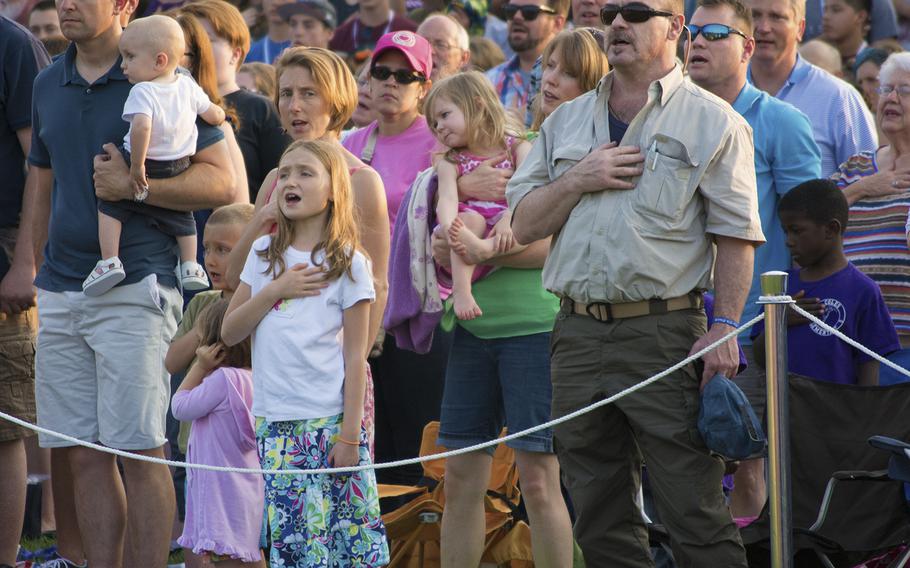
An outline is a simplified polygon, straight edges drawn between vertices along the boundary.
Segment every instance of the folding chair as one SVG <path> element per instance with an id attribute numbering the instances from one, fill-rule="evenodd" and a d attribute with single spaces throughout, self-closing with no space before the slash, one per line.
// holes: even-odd
<path id="1" fill-rule="evenodd" d="M 881 435 L 900 440 L 910 440 L 910 383 L 879 387 L 866 387 L 829 383 L 791 375 L 789 400 L 793 541 L 797 567 L 849 568 L 910 543 L 910 510 L 905 499 L 902 483 L 887 474 L 889 454 L 872 447 L 867 442 L 871 437 Z M 769 516 L 767 504 L 755 522 L 741 530 L 752 567 L 769 566 Z M 907 559 L 898 558 L 890 567 L 904 566 Z"/>
<path id="2" fill-rule="evenodd" d="M 380 498 L 414 496 L 411 500 L 383 516 L 390 545 L 391 560 L 389 567 L 428 568 L 439 566 L 441 521 L 445 503 L 444 484 L 445 459 L 423 462 L 424 478 L 418 486 L 379 485 Z M 513 568 L 533 567 L 529 527 L 514 516 L 521 496 L 517 486 L 518 474 L 513 450 L 501 443 L 494 453 L 490 481 L 485 499 L 486 539 L 482 561 Z M 424 456 L 446 451 L 436 444 L 439 422 L 431 422 L 424 428 L 420 454 Z"/>

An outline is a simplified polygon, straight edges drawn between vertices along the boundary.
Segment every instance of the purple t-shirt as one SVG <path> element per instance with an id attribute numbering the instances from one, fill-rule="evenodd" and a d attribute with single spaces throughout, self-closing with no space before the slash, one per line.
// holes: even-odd
<path id="1" fill-rule="evenodd" d="M 426 120 L 423 116 L 418 116 L 411 126 L 401 133 L 393 136 L 378 135 L 371 164 L 380 176 L 384 185 L 386 195 L 390 225 L 393 231 L 396 217 L 404 195 L 420 172 L 431 166 L 431 153 L 438 143 L 429 130 Z M 346 137 L 342 143 L 344 147 L 359 158 L 371 134 L 378 126 L 374 123 L 353 132 Z"/>
<path id="2" fill-rule="evenodd" d="M 850 263 L 847 267 L 828 277 L 818 281 L 804 282 L 800 279 L 800 269 L 792 269 L 788 271 L 789 276 L 787 294 L 792 296 L 804 289 L 806 297 L 818 297 L 825 307 L 824 322 L 881 355 L 886 355 L 900 349 L 900 344 L 892 321 L 877 284 Z M 814 324 L 806 324 L 788 327 L 789 371 L 821 380 L 844 384 L 856 384 L 858 367 L 871 358 Z M 753 339 L 764 330 L 764 320 L 753 326 L 752 335 Z"/>

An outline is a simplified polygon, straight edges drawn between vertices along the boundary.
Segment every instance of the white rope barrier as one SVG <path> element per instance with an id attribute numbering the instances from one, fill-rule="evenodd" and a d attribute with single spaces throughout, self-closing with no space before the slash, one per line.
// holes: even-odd
<path id="1" fill-rule="evenodd" d="M 591 411 L 614 402 L 655 382 L 684 367 L 728 341 L 764 318 L 762 313 L 706 347 L 665 370 L 611 396 L 556 419 L 544 423 L 506 436 L 464 448 L 431 455 L 389 462 L 336 468 L 328 468 L 301 470 L 266 470 L 197 464 L 168 460 L 119 450 L 88 442 L 32 424 L 0 411 L 0 418 L 37 432 L 68 441 L 77 445 L 126 458 L 174 467 L 231 473 L 263 475 L 293 475 L 350 473 L 373 469 L 386 469 L 456 456 L 490 447 L 566 422 Z"/>
<path id="2" fill-rule="evenodd" d="M 877 353 L 869 349 L 826 323 L 794 303 L 789 306 L 795 311 L 813 323 L 839 338 L 856 349 L 886 365 L 903 375 L 910 378 L 910 371 L 898 365 Z"/>

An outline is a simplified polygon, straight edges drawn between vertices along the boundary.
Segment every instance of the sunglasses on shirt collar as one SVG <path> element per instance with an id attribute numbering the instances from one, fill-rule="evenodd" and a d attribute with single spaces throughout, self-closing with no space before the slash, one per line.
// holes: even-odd
<path id="1" fill-rule="evenodd" d="M 522 5 L 508 4 L 504 6 L 503 10 L 507 20 L 511 20 L 518 12 L 521 12 L 522 18 L 526 21 L 534 21 L 541 13 L 552 14 L 556 14 L 555 10 L 547 6 L 531 5 Z"/>
<path id="2" fill-rule="evenodd" d="M 694 41 L 700 33 L 708 41 L 718 41 L 728 38 L 731 34 L 735 34 L 747 39 L 747 37 L 744 33 L 734 28 L 721 24 L 713 23 L 701 26 L 690 24 L 686 26 L 690 35 L 690 41 Z"/>
<path id="3" fill-rule="evenodd" d="M 621 15 L 626 22 L 631 23 L 641 23 L 645 22 L 653 17 L 671 17 L 675 15 L 671 12 L 655 10 L 642 3 L 636 2 L 623 5 L 605 5 L 600 12 L 601 22 L 606 25 L 611 25 L 617 16 Z"/>
<path id="4" fill-rule="evenodd" d="M 421 82 L 426 81 L 426 77 L 417 71 L 400 69 L 398 70 L 393 70 L 388 67 L 379 65 L 376 65 L 370 68 L 370 76 L 383 82 L 393 76 L 395 81 L 400 84 L 410 84 L 416 82 Z"/>

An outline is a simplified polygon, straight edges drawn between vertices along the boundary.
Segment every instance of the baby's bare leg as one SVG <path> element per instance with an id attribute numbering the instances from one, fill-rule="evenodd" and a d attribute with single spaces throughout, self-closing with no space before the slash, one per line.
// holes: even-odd
<path id="1" fill-rule="evenodd" d="M 99 211 L 98 216 L 99 240 L 102 259 L 108 259 L 119 256 L 119 245 L 122 229 L 122 223 L 118 220 L 104 213 Z"/>
<path id="2" fill-rule="evenodd" d="M 458 215 L 449 230 L 449 238 L 453 245 L 451 256 L 451 269 L 453 277 L 453 298 L 456 315 L 459 319 L 470 320 L 483 315 L 472 294 L 471 279 L 475 265 L 467 262 L 456 250 L 459 239 L 467 234 L 478 239 L 477 235 L 482 235 L 486 228 L 486 222 L 480 215 L 470 212 L 463 212 Z"/>
<path id="3" fill-rule="evenodd" d="M 176 237 L 180 253 L 180 262 L 195 261 L 197 257 L 197 238 L 195 234 L 194 235 L 180 236 Z"/>

